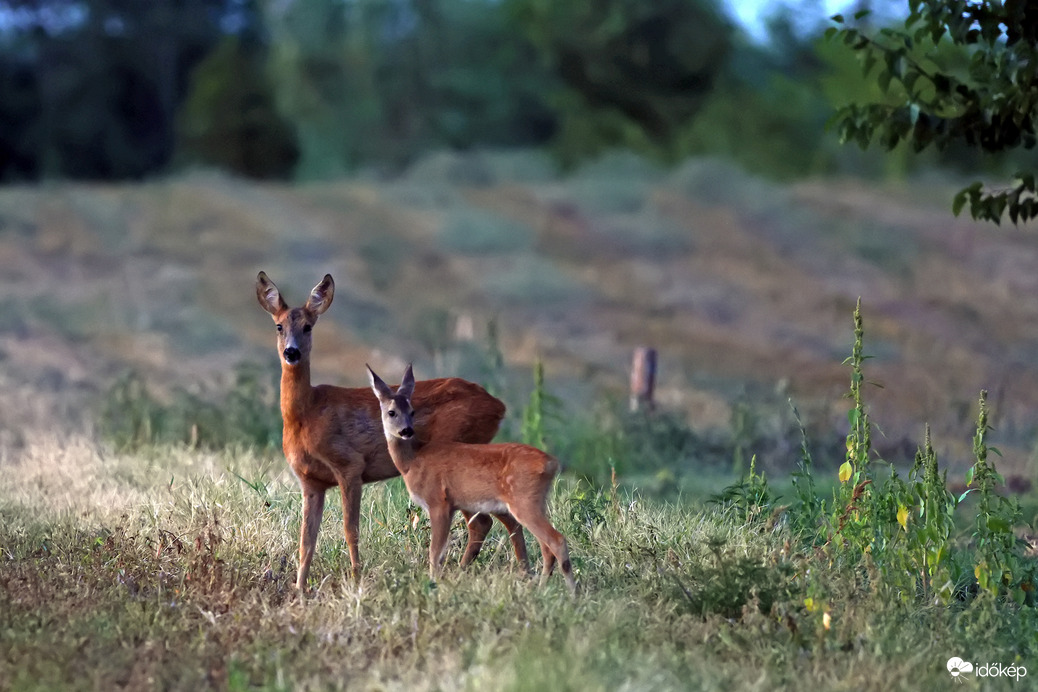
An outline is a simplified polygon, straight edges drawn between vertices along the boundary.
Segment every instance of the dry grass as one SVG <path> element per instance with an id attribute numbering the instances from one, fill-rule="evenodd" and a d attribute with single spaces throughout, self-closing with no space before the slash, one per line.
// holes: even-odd
<path id="1" fill-rule="evenodd" d="M 362 549 L 367 568 L 360 584 L 349 583 L 337 525 L 341 517 L 332 499 L 313 572 L 318 581 L 313 597 L 302 601 L 291 590 L 299 506 L 296 488 L 279 460 L 248 452 L 210 454 L 179 448 L 158 448 L 132 455 L 118 454 L 85 439 L 50 438 L 5 455 L 0 504 L 0 689 L 361 689 L 384 690 L 501 689 L 505 690 L 724 689 L 917 689 L 947 682 L 943 662 L 952 654 L 988 655 L 1007 662 L 1033 651 L 1021 631 L 1035 625 L 986 614 L 988 607 L 978 603 L 966 611 L 899 605 L 862 589 L 856 579 L 803 554 L 789 553 L 782 532 L 748 528 L 722 513 L 577 492 L 568 484 L 558 486 L 552 505 L 556 522 L 569 537 L 581 591 L 573 600 L 558 577 L 544 590 L 515 572 L 507 543 L 498 531 L 477 564 L 463 573 L 456 566 L 464 531 L 455 526 L 452 565 L 435 587 L 425 577 L 426 530 L 397 480 L 365 489 Z M 802 603 L 808 590 L 829 603 L 831 630 Z M 756 605 L 766 592 L 775 604 L 764 612 Z"/>

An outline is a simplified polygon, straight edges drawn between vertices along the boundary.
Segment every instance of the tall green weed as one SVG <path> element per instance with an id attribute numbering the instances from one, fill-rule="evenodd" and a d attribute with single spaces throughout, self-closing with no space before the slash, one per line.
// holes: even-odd
<path id="1" fill-rule="evenodd" d="M 817 497 L 815 473 L 803 426 L 800 460 L 792 479 L 796 501 L 784 506 L 751 464 L 750 473 L 715 496 L 714 501 L 733 510 L 743 522 L 782 513 L 792 530 L 791 535 L 801 547 L 819 550 L 832 565 L 843 565 L 876 592 L 900 601 L 949 604 L 957 600 L 969 600 L 978 592 L 1020 604 L 1034 605 L 1035 558 L 1028 556 L 1016 532 L 1023 529 L 1020 503 L 995 491 L 1004 482 L 988 456 L 999 451 L 988 444 L 989 427 L 986 393 L 982 391 L 973 448 L 975 462 L 965 477 L 969 488 L 957 499 L 947 488 L 947 471 L 941 471 L 928 426 L 914 462 L 905 477 L 877 456 L 871 442 L 873 426 L 864 393 L 865 375 L 864 326 L 859 299 L 854 314 L 854 343 L 851 356 L 844 362 L 851 368 L 846 455 L 838 470 L 838 485 L 829 504 Z M 968 509 L 963 500 L 975 492 L 977 499 L 971 536 L 956 535 L 956 523 Z M 819 583 L 810 602 L 824 601 L 825 585 Z"/>
<path id="2" fill-rule="evenodd" d="M 178 387 L 160 398 L 140 374 L 132 371 L 123 375 L 102 395 L 98 420 L 99 432 L 119 449 L 135 449 L 158 444 L 179 444 L 210 449 L 236 446 L 275 449 L 281 446 L 281 424 L 276 373 L 272 375 L 259 365 L 244 363 L 236 367 L 231 383 L 223 393 L 207 395 Z"/>

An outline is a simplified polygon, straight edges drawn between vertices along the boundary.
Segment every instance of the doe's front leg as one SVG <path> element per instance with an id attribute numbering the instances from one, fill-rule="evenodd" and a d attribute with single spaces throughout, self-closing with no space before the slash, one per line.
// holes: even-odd
<path id="1" fill-rule="evenodd" d="M 321 521 L 323 515 L 326 489 L 324 485 L 301 479 L 302 501 L 302 518 L 300 536 L 299 561 L 296 583 L 296 590 L 305 591 L 310 567 L 314 555 L 317 538 Z"/>

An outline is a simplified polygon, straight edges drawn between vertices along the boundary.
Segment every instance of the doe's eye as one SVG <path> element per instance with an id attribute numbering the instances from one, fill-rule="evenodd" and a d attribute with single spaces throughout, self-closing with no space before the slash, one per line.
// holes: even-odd
<path id="1" fill-rule="evenodd" d="M 277 323 L 276 328 L 279 333 L 283 331 L 283 325 Z"/>
<path id="2" fill-rule="evenodd" d="M 393 410 L 391 410 L 387 412 L 387 415 L 392 418 L 396 416 L 396 412 Z"/>
<path id="3" fill-rule="evenodd" d="M 310 332 L 312 328 L 311 325 L 304 325 L 303 330 L 304 333 L 308 333 Z"/>

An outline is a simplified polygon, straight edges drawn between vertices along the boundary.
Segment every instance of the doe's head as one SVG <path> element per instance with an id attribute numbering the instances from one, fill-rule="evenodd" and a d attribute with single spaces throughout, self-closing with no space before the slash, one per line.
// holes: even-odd
<path id="1" fill-rule="evenodd" d="M 272 315 L 277 328 L 277 347 L 284 364 L 294 366 L 305 360 L 308 361 L 312 346 L 312 329 L 319 316 L 327 310 L 331 303 L 334 295 L 334 282 L 330 274 L 326 274 L 321 282 L 313 288 L 304 306 L 299 308 L 289 308 L 276 285 L 261 271 L 258 275 L 256 285 L 257 300 L 262 308 Z"/>
<path id="2" fill-rule="evenodd" d="M 405 440 L 413 438 L 415 434 L 413 423 L 414 411 L 410 400 L 414 390 L 415 383 L 412 366 L 408 365 L 403 377 L 401 384 L 395 393 L 368 365 L 367 367 L 372 388 L 378 400 L 380 405 L 383 428 L 387 438 L 394 437 Z"/>

